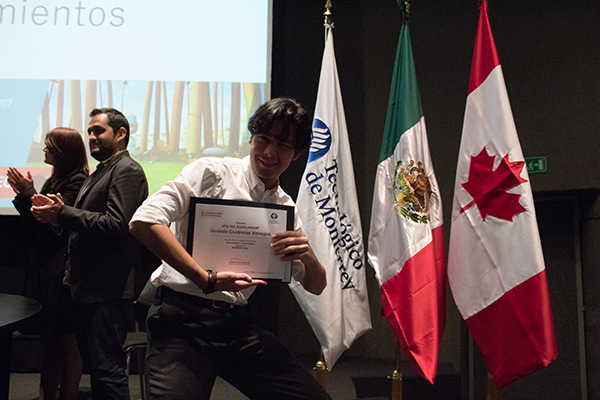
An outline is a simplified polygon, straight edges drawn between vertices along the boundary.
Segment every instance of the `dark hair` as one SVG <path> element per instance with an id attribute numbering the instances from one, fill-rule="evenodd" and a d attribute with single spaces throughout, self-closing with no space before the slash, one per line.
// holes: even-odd
<path id="1" fill-rule="evenodd" d="M 54 160 L 52 174 L 44 186 L 48 193 L 55 193 L 59 191 L 66 180 L 73 175 L 81 172 L 88 176 L 89 171 L 85 146 L 80 133 L 74 129 L 63 127 L 59 127 L 52 130 L 47 133 L 44 142 L 48 152 L 52 153 Z"/>
<path id="2" fill-rule="evenodd" d="M 260 106 L 249 120 L 248 127 L 251 136 L 258 134 L 268 134 L 272 125 L 275 120 L 283 120 L 283 129 L 275 135 L 281 140 L 287 141 L 293 130 L 295 133 L 295 138 L 294 147 L 297 155 L 309 149 L 312 138 L 312 119 L 306 108 L 295 100 L 290 98 L 277 98 L 266 102 Z"/>
<path id="3" fill-rule="evenodd" d="M 117 110 L 113 108 L 94 108 L 90 113 L 90 117 L 94 118 L 93 117 L 99 114 L 107 114 L 107 119 L 108 125 L 112 128 L 115 134 L 123 126 L 126 130 L 126 135 L 124 139 L 124 143 L 127 148 L 129 140 L 130 132 L 130 128 L 129 123 L 127 119 L 124 114 Z"/>

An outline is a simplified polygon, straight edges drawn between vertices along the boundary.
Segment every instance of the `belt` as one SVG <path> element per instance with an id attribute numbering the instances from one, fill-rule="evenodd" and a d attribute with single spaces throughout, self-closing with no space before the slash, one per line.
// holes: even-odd
<path id="1" fill-rule="evenodd" d="M 166 286 L 158 286 L 156 296 L 159 299 L 169 298 L 176 299 L 189 303 L 191 303 L 205 307 L 217 309 L 222 310 L 228 310 L 232 309 L 236 306 L 232 303 L 224 301 L 218 300 L 214 300 L 192 295 L 176 291 Z"/>

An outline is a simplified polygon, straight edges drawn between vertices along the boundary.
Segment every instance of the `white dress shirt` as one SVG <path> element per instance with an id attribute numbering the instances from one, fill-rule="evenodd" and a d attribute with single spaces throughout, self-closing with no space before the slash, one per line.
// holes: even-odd
<path id="1" fill-rule="evenodd" d="M 261 202 L 295 206 L 294 202 L 278 185 L 273 189 L 265 190 L 265 185 L 251 168 L 249 156 L 241 159 L 227 157 L 223 158 L 202 158 L 185 167 L 175 180 L 167 182 L 160 190 L 148 198 L 135 213 L 130 223 L 137 221 L 160 224 L 169 226 L 181 245 L 185 248 L 187 244 L 188 218 L 191 197 L 203 197 Z M 196 296 L 225 301 L 238 305 L 245 305 L 255 286 L 238 292 L 214 292 L 206 296 L 197 285 L 163 261 L 161 266 L 152 273 L 151 280 L 155 286 L 165 285 L 174 290 Z M 292 276 L 298 281 L 304 273 L 304 265 L 296 259 L 293 263 Z M 294 230 L 300 231 L 302 226 L 296 211 L 295 214 Z"/>

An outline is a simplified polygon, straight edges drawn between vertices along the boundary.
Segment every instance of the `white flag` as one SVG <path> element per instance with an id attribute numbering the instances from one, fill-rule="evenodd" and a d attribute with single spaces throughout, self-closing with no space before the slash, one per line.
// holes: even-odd
<path id="1" fill-rule="evenodd" d="M 366 285 L 364 251 L 352 160 L 334 52 L 332 31 L 329 27 L 323 60 L 313 124 L 313 138 L 307 164 L 299 190 L 297 209 L 306 235 L 314 252 L 327 271 L 327 288 L 318 296 L 308 293 L 296 282 L 291 283 L 291 288 L 321 344 L 327 367 L 331 369 L 340 356 L 358 337 L 371 328 L 371 324 Z"/>

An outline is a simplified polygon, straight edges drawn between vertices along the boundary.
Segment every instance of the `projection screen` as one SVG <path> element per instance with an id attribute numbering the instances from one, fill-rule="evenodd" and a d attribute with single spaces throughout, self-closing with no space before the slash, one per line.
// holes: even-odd
<path id="1" fill-rule="evenodd" d="M 154 0 L 135 1 L 85 0 L 0 0 L 0 180 L 0 214 L 16 214 L 12 204 L 14 193 L 6 181 L 6 169 L 12 166 L 24 173 L 31 170 L 37 190 L 51 173 L 51 167 L 42 162 L 45 133 L 58 126 L 68 126 L 81 132 L 87 147 L 87 124 L 90 110 L 97 107 L 115 107 L 126 115 L 132 127 L 128 150 L 143 167 L 148 177 L 151 194 L 173 178 L 191 161 L 204 156 L 245 156 L 249 151 L 246 125 L 249 117 L 259 105 L 270 97 L 271 55 L 271 0 L 179 0 L 167 2 Z M 87 154 L 90 168 L 94 169 L 98 163 Z"/>

